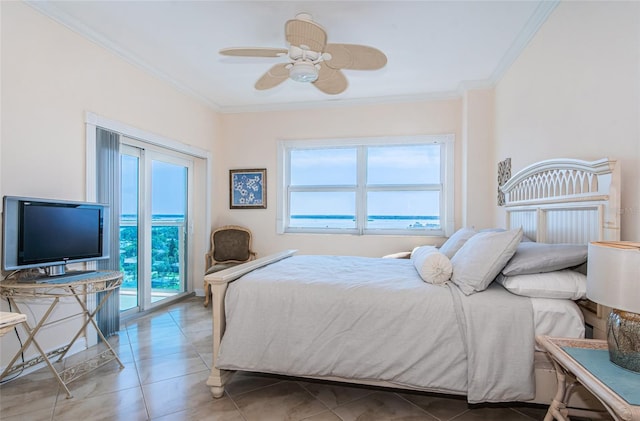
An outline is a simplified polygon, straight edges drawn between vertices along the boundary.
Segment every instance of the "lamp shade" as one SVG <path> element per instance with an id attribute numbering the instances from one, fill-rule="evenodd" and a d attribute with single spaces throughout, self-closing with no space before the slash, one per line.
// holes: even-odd
<path id="1" fill-rule="evenodd" d="M 634 242 L 591 242 L 588 247 L 587 288 L 587 298 L 595 302 L 612 308 L 634 313 L 640 313 L 640 243 Z"/>

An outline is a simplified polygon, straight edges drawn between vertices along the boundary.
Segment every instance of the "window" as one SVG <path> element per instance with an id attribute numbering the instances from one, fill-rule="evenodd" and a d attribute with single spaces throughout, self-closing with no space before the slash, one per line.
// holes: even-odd
<path id="1" fill-rule="evenodd" d="M 188 228 L 192 205 L 191 201 L 192 195 L 194 157 L 122 136 L 120 152 L 121 165 L 120 214 L 120 270 L 125 274 L 120 291 L 120 311 L 134 309 L 131 313 L 148 309 L 187 291 L 188 266 L 186 262 L 189 252 Z"/>
<path id="2" fill-rule="evenodd" d="M 278 232 L 373 234 L 446 235 L 450 233 L 453 225 L 453 135 L 328 140 L 310 141 L 283 141 L 279 143 Z"/>
<path id="3" fill-rule="evenodd" d="M 205 150 L 156 135 L 88 112 L 85 117 L 87 161 L 87 200 L 98 199 L 98 181 L 109 187 L 108 196 L 99 200 L 111 203 L 115 220 L 112 245 L 116 250 L 110 254 L 118 268 L 124 272 L 124 282 L 116 299 L 119 305 L 113 310 L 127 316 L 159 306 L 184 296 L 196 286 L 201 284 L 197 277 L 198 261 L 194 258 L 204 253 L 208 237 L 210 206 L 209 200 L 211 165 L 210 153 Z M 116 136 L 108 144 L 108 150 L 103 152 L 100 131 Z M 110 323 L 113 312 L 104 317 Z M 193 230 L 194 225 L 205 229 Z"/>

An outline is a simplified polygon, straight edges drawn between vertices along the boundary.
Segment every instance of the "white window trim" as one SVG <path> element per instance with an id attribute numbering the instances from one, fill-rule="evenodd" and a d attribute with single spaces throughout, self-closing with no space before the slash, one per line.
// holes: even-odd
<path id="1" fill-rule="evenodd" d="M 285 222 L 288 218 L 287 175 L 290 171 L 287 155 L 288 150 L 292 148 L 345 147 L 353 146 L 400 145 L 435 143 L 442 145 L 441 178 L 446 181 L 442 192 L 446 199 L 442 202 L 443 210 L 441 217 L 442 230 L 434 231 L 432 236 L 450 236 L 453 232 L 455 224 L 454 217 L 454 194 L 455 190 L 454 167 L 454 155 L 455 135 L 451 134 L 443 135 L 423 135 L 333 139 L 289 140 L 279 140 L 277 146 L 277 184 L 276 195 L 277 202 L 276 229 L 278 234 L 288 234 L 293 232 L 285 229 Z M 371 235 L 381 234 L 386 235 L 416 235 L 425 236 L 424 232 L 410 232 L 406 230 L 368 230 L 364 231 L 362 226 L 354 230 L 349 230 L 348 234 Z M 344 234 L 346 230 L 326 230 L 301 229 L 294 232 L 306 233 Z M 362 207 L 358 206 L 357 212 L 362 212 Z"/>
<path id="2" fill-rule="evenodd" d="M 112 131 L 134 140 L 139 140 L 148 147 L 154 145 L 205 160 L 206 170 L 206 178 L 205 219 L 206 229 L 210 231 L 211 222 L 210 211 L 210 198 L 212 174 L 213 174 L 211 154 L 209 151 L 189 145 L 145 131 L 118 121 L 109 119 L 88 111 L 85 113 L 86 155 L 86 196 L 88 201 L 96 201 L 96 128 L 99 127 Z M 206 242 L 203 246 L 205 250 L 208 248 L 208 237 Z M 194 227 L 189 227 L 191 233 Z"/>
<path id="3" fill-rule="evenodd" d="M 204 227 L 198 229 L 204 229 L 206 233 L 211 231 L 211 187 L 213 171 L 211 152 L 197 147 L 193 146 L 140 129 L 115 120 L 109 119 L 87 111 L 85 115 L 86 172 L 86 193 L 87 201 L 95 201 L 97 196 L 96 187 L 96 128 L 100 127 L 117 133 L 128 138 L 127 142 L 138 140 L 147 148 L 157 146 L 204 160 L 205 170 L 205 178 L 204 182 L 205 196 Z M 187 279 L 187 292 L 191 285 L 195 290 L 197 278 L 192 270 Z M 190 238 L 193 234 L 194 228 L 193 223 L 194 219 L 191 213 L 188 217 L 189 223 L 188 232 Z M 200 246 L 202 250 L 207 250 L 209 246 L 209 236 L 205 235 Z M 97 337 L 97 335 L 90 335 L 87 337 Z"/>

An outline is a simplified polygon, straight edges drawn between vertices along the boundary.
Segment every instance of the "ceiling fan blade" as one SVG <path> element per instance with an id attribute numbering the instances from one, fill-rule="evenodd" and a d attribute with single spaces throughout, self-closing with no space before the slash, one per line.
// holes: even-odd
<path id="1" fill-rule="evenodd" d="M 327 36 L 325 30 L 319 25 L 312 21 L 296 18 L 286 22 L 285 31 L 286 40 L 292 45 L 300 47 L 301 46 L 306 46 L 309 50 L 317 52 L 322 52 L 326 44 Z"/>
<path id="2" fill-rule="evenodd" d="M 331 54 L 331 59 L 326 61 L 327 66 L 336 69 L 371 70 L 376 70 L 385 66 L 387 62 L 387 56 L 379 50 L 375 48 L 363 45 L 351 44 L 327 44 L 323 52 Z"/>
<path id="3" fill-rule="evenodd" d="M 282 64 L 277 64 L 270 68 L 255 84 L 255 88 L 258 90 L 264 90 L 272 88 L 278 85 L 284 81 L 289 77 L 289 71 L 286 67 L 289 63 L 280 63 Z"/>
<path id="4" fill-rule="evenodd" d="M 219 51 L 220 54 L 230 56 L 262 57 L 278 57 L 282 55 L 286 55 L 289 51 L 287 49 L 277 48 L 246 47 L 241 47 L 239 48 L 226 48 Z"/>
<path id="5" fill-rule="evenodd" d="M 320 68 L 318 78 L 315 82 L 312 82 L 319 90 L 327 94 L 334 95 L 345 91 L 348 85 L 348 81 L 342 72 L 338 69 L 334 69 L 327 66 L 323 63 L 320 63 Z"/>

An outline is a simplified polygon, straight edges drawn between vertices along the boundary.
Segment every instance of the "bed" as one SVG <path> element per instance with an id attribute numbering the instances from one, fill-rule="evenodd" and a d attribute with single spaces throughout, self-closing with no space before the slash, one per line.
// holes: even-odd
<path id="1" fill-rule="evenodd" d="M 212 290 L 213 332 L 213 364 L 207 383 L 214 397 L 223 396 L 225 384 L 236 370 L 268 373 L 467 396 L 469 403 L 517 401 L 548 404 L 555 394 L 555 373 L 545 354 L 535 349 L 535 334 L 582 337 L 585 319 L 596 337 L 600 335 L 606 310 L 586 301 L 575 303 L 585 295 L 572 290 L 553 297 L 530 292 L 527 282 L 511 282 L 535 279 L 534 289 L 546 284 L 536 266 L 543 259 L 554 281 L 561 274 L 571 282 L 582 275 L 573 269 L 587 257 L 577 257 L 589 241 L 619 239 L 619 169 L 613 160 L 584 161 L 569 159 L 553 159 L 534 164 L 515 174 L 504 186 L 506 227 L 481 233 L 458 231 L 438 250 L 426 247 L 410 259 L 389 259 L 346 256 L 298 256 L 290 249 L 205 277 Z M 594 400 L 577 394 L 571 403 L 579 407 L 590 407 Z M 446 272 L 448 261 L 452 271 L 447 279 Z M 491 257 L 479 256 L 479 249 Z M 544 247 L 544 254 L 535 254 Z"/>

